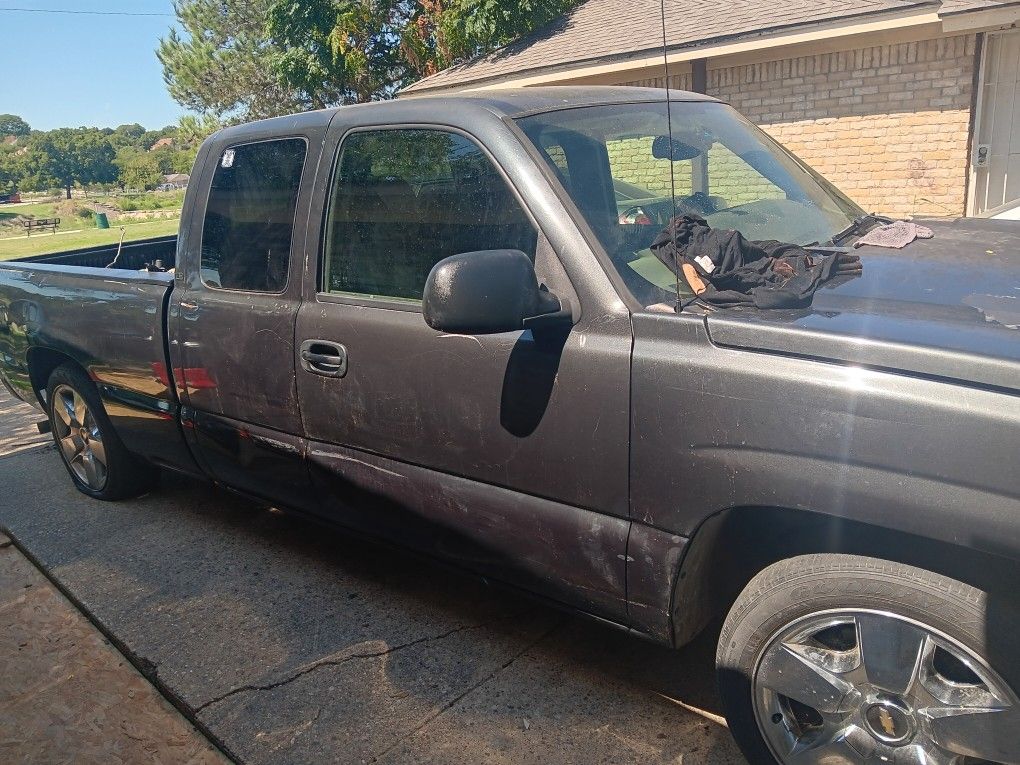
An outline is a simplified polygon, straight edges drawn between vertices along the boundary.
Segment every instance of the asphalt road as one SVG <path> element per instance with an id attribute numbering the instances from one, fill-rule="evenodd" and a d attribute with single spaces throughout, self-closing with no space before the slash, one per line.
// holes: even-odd
<path id="1" fill-rule="evenodd" d="M 712 674 L 712 634 L 677 654 L 600 624 L 574 617 L 444 566 L 167 474 L 160 489 L 135 501 L 101 504 L 74 491 L 52 447 L 0 456 L 0 523 L 151 678 L 234 759 L 247 763 L 383 762 L 388 763 L 743 763 L 719 716 Z M 16 418 L 8 400 L 0 400 L 0 434 L 10 433 Z M 19 409 L 22 425 L 37 418 Z"/>

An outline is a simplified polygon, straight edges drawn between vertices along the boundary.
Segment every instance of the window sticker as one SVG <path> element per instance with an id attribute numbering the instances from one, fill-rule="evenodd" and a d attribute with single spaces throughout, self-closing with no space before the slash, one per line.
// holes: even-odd
<path id="1" fill-rule="evenodd" d="M 235 153 L 234 149 L 230 148 L 225 150 L 222 156 L 221 163 L 221 168 L 231 168 L 234 163 Z"/>

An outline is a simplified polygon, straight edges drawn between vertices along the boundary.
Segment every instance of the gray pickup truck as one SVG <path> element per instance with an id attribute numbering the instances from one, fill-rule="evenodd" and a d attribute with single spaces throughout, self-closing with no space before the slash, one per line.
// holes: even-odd
<path id="1" fill-rule="evenodd" d="M 754 763 L 1020 763 L 1020 238 L 1014 224 L 974 220 L 930 221 L 935 237 L 896 250 L 860 247 L 863 271 L 826 281 L 804 309 L 706 306 L 647 248 L 676 210 L 695 212 L 716 228 L 808 246 L 847 247 L 874 223 L 852 202 L 725 105 L 701 96 L 622 88 L 535 89 L 378 103 L 296 115 L 224 129 L 207 140 L 197 157 L 177 238 L 100 251 L 0 263 L 0 377 L 14 395 L 46 411 L 58 450 L 78 490 L 98 499 L 118 499 L 150 489 L 160 468 L 200 476 L 244 494 L 423 551 L 651 639 L 679 647 L 723 618 L 717 656 L 719 688 L 732 733 Z M 663 135 L 697 151 L 662 156 Z"/>

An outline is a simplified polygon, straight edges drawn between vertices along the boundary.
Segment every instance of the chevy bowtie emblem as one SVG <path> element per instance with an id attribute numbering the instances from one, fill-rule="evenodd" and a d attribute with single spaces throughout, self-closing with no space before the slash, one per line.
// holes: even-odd
<path id="1" fill-rule="evenodd" d="M 897 735 L 895 722 L 892 716 L 887 709 L 883 707 L 878 707 L 878 713 L 879 721 L 886 734 L 891 737 L 895 737 Z"/>
<path id="2" fill-rule="evenodd" d="M 885 743 L 897 746 L 907 743 L 913 736 L 915 729 L 908 711 L 896 704 L 885 700 L 873 703 L 864 710 L 864 717 L 867 728 L 875 738 Z"/>

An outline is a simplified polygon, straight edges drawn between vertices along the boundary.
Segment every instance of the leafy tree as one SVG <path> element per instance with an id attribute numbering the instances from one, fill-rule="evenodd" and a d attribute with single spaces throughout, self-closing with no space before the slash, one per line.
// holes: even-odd
<path id="1" fill-rule="evenodd" d="M 297 110 L 307 105 L 294 90 L 282 85 L 277 73 L 277 62 L 284 52 L 266 34 L 267 13 L 273 0 L 174 0 L 174 8 L 182 33 L 173 28 L 161 41 L 157 51 L 169 92 L 177 102 L 194 111 L 212 114 L 221 119 L 257 119 Z"/>
<path id="2" fill-rule="evenodd" d="M 115 181 L 117 177 L 117 169 L 113 163 L 115 151 L 101 131 L 95 128 L 61 128 L 45 133 L 33 134 L 29 142 L 25 163 L 25 184 L 31 188 L 42 189 L 55 186 L 65 189 L 67 198 L 71 199 L 71 189 L 76 183 L 84 186 Z"/>
<path id="3" fill-rule="evenodd" d="M 455 63 L 498 48 L 550 23 L 579 4 L 579 0 L 437 0 L 421 0 L 411 14 L 401 44 L 402 50 L 414 75 L 418 77 L 430 75 Z"/>
<path id="4" fill-rule="evenodd" d="M 274 0 L 269 11 L 268 32 L 285 53 L 275 59 L 281 79 L 301 92 L 304 98 L 314 105 L 329 105 L 391 96 L 397 89 L 459 61 L 495 49 L 549 23 L 577 5 L 581 0 L 399 0 Z"/>
<path id="5" fill-rule="evenodd" d="M 146 132 L 144 127 L 137 123 L 120 125 L 107 135 L 108 140 L 115 149 L 119 149 L 128 146 L 140 147 L 141 141 Z"/>
<path id="6" fill-rule="evenodd" d="M 274 59 L 276 70 L 281 79 L 299 93 L 302 102 L 314 108 L 364 101 L 391 95 L 406 77 L 406 64 L 400 53 L 400 40 L 412 4 L 393 0 L 273 0 L 268 15 L 268 33 L 284 53 Z"/>
<path id="7" fill-rule="evenodd" d="M 26 136 L 30 134 L 31 129 L 28 123 L 19 116 L 11 114 L 0 114 L 0 137 L 11 135 L 18 136 Z"/>
<path id="8" fill-rule="evenodd" d="M 198 145 L 210 135 L 223 127 L 222 123 L 212 114 L 194 115 L 189 114 L 181 117 L 176 128 L 176 134 L 182 144 L 190 147 Z"/>
<path id="9" fill-rule="evenodd" d="M 150 152 L 133 147 L 125 147 L 118 152 L 114 162 L 119 172 L 118 181 L 122 188 L 126 188 L 150 190 L 162 183 L 164 174 L 161 167 L 158 152 Z"/>
<path id="10" fill-rule="evenodd" d="M 0 147 L 0 194 L 5 194 L 17 189 L 20 181 L 23 175 L 23 163 L 19 162 L 19 158 L 15 153 L 14 147 L 5 147 Z"/>
<path id="11" fill-rule="evenodd" d="M 172 30 L 161 42 L 158 53 L 170 93 L 179 103 L 195 111 L 211 114 L 222 120 L 254 119 L 301 110 L 390 97 L 400 88 L 463 59 L 492 50 L 549 23 L 577 4 L 577 0 L 294 0 L 175 0 L 174 8 L 183 32 Z"/>
<path id="12" fill-rule="evenodd" d="M 177 153 L 173 147 L 163 147 L 156 150 L 150 150 L 147 154 L 153 157 L 161 175 L 175 173 L 173 156 Z"/>
<path id="13" fill-rule="evenodd" d="M 192 170 L 197 153 L 198 147 L 187 148 L 173 152 L 171 159 L 171 173 L 179 173 L 190 174 Z"/>
<path id="14" fill-rule="evenodd" d="M 175 146 L 175 151 L 171 154 L 172 173 L 191 173 L 199 146 L 209 136 L 224 126 L 214 115 L 206 114 L 201 116 L 193 115 L 184 115 L 180 118 L 175 134 L 178 142 Z"/>

